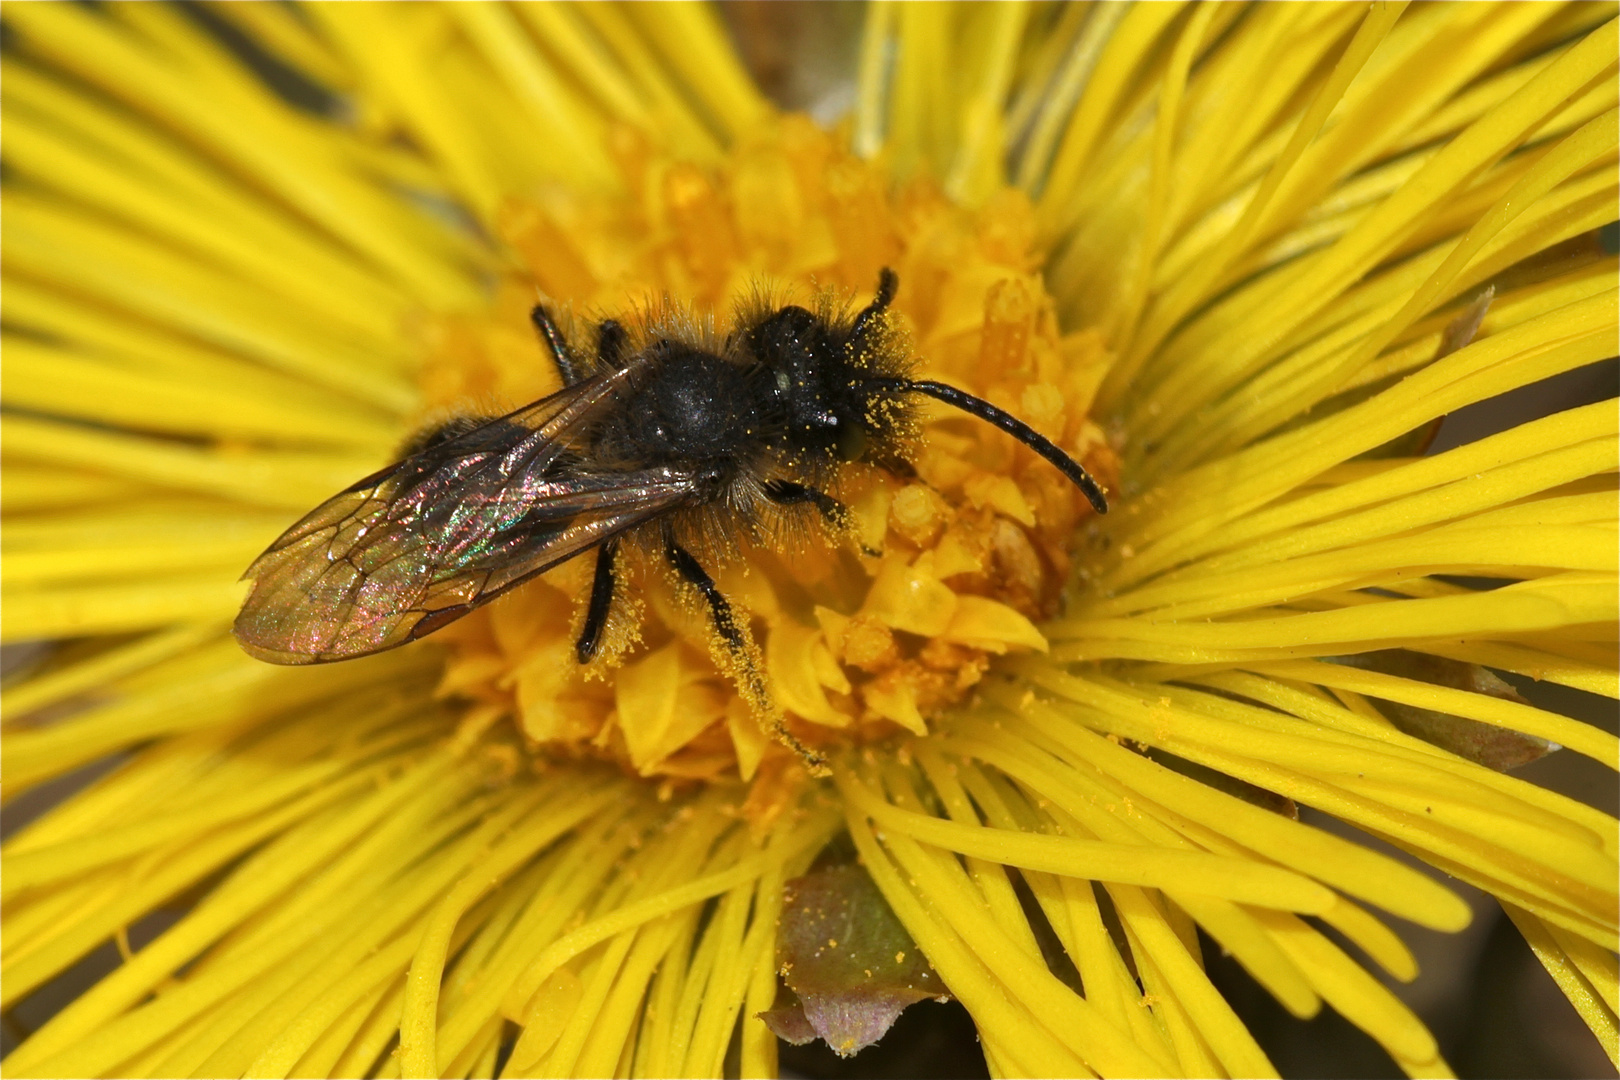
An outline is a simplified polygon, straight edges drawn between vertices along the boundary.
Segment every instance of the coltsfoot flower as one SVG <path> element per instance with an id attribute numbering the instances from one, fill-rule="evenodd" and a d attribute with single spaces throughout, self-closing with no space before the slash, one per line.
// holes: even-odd
<path id="1" fill-rule="evenodd" d="M 14 1006 L 111 938 L 125 961 L 32 1031 L 4 1063 L 9 1075 L 770 1075 L 777 1067 L 772 1015 L 796 962 L 779 925 L 812 866 L 859 865 L 910 944 L 893 950 L 911 997 L 948 992 L 972 1014 L 990 1070 L 1003 1075 L 1273 1075 L 1272 1063 L 1203 970 L 1201 931 L 1299 1018 L 1331 1006 L 1378 1041 L 1409 1076 L 1447 1075 L 1435 1037 L 1371 969 L 1411 981 L 1417 963 L 1384 916 L 1455 931 L 1471 917 L 1446 875 L 1496 897 L 1612 1058 L 1616 1056 L 1617 821 L 1508 773 L 1551 747 L 1620 766 L 1615 736 L 1519 699 L 1490 669 L 1616 697 L 1615 403 L 1564 411 L 1430 457 L 1421 450 L 1445 414 L 1613 353 L 1616 262 L 1595 237 L 1614 218 L 1617 78 L 1613 5 L 908 5 L 868 5 L 853 111 L 831 129 L 776 110 L 752 84 L 711 9 L 683 4 L 9 5 L 6 60 L 5 641 L 62 640 L 5 694 L 7 797 L 77 773 L 88 782 L 6 842 L 0 998 Z M 559 385 L 525 317 L 538 298 L 577 321 L 676 304 L 721 323 L 749 295 L 862 297 L 887 265 L 903 283 L 895 308 L 923 371 L 1014 412 L 1083 462 L 1113 493 L 1105 520 L 1049 465 L 1007 436 L 942 409 L 925 413 L 912 479 L 852 466 L 845 491 L 856 534 L 751 549 L 722 569 L 793 732 L 832 764 L 821 780 L 769 734 L 710 654 L 704 622 L 644 567 L 596 665 L 572 656 L 590 565 L 568 563 L 418 645 L 341 665 L 287 671 L 249 660 L 228 635 L 243 566 L 296 516 L 389 459 L 409 433 L 457 408 L 522 405 Z M 1427 863 L 1437 875 L 1299 819 L 1295 804 L 1320 810 Z"/>

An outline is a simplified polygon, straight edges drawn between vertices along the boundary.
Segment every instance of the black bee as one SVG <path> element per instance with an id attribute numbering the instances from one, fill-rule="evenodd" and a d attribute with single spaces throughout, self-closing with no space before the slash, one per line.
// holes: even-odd
<path id="1" fill-rule="evenodd" d="M 324 663 L 375 653 L 423 637 L 568 559 L 596 550 L 595 576 L 576 650 L 582 664 L 597 653 L 614 599 L 619 550 L 630 543 L 662 559 L 706 603 L 716 639 L 715 654 L 758 713 L 771 717 L 778 736 L 802 751 L 774 715 L 750 635 L 693 551 L 727 550 L 737 537 L 769 536 L 770 515 L 801 505 L 841 529 L 848 512 L 828 491 L 843 464 L 860 460 L 906 475 L 905 452 L 918 396 L 931 396 L 992 423 L 1032 448 L 1072 480 L 1100 514 L 1108 509 L 1101 489 L 1077 462 L 1017 418 L 946 384 L 909 378 L 914 363 L 888 311 L 899 282 L 885 268 L 873 301 L 852 318 L 790 306 L 745 311 L 722 342 L 654 323 L 640 342 L 614 319 L 598 324 L 593 357 L 580 354 L 541 305 L 531 315 L 561 374 L 564 389 L 501 417 L 457 420 L 417 440 L 403 459 L 355 483 L 312 511 L 269 546 L 245 572 L 253 587 L 233 629 L 248 654 L 276 664 Z"/>

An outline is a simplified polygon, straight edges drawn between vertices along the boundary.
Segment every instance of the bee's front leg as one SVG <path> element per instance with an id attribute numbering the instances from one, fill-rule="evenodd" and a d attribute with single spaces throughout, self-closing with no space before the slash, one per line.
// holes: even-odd
<path id="1" fill-rule="evenodd" d="M 794 482 L 780 479 L 773 479 L 763 485 L 765 495 L 775 504 L 785 506 L 812 503 L 829 525 L 842 530 L 850 527 L 851 519 L 849 510 L 842 502 L 817 489 Z"/>
<path id="2" fill-rule="evenodd" d="M 781 506 L 798 505 L 808 503 L 814 505 L 833 533 L 854 536 L 857 532 L 853 515 L 845 504 L 820 490 L 794 482 L 780 479 L 772 479 L 763 486 L 767 498 Z M 875 558 L 882 553 L 862 543 L 860 547 L 864 554 Z"/>

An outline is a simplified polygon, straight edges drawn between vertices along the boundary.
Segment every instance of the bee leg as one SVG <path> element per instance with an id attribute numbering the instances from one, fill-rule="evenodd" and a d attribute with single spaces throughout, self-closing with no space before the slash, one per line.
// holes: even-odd
<path id="1" fill-rule="evenodd" d="M 782 479 L 773 479 L 764 484 L 764 493 L 774 504 L 785 506 L 812 503 L 829 524 L 839 528 L 847 527 L 851 521 L 848 508 L 838 500 L 817 489 Z"/>
<path id="2" fill-rule="evenodd" d="M 917 480 L 918 475 L 914 466 L 903 458 L 894 455 L 871 458 L 871 463 L 898 478 L 905 480 Z"/>
<path id="3" fill-rule="evenodd" d="M 581 665 L 589 663 L 597 652 L 611 607 L 615 585 L 613 564 L 618 544 L 617 538 L 604 543 L 598 550 L 595 572 L 584 625 L 576 646 L 576 654 Z"/>
<path id="4" fill-rule="evenodd" d="M 860 340 L 870 323 L 881 316 L 891 304 L 898 287 L 898 277 L 892 269 L 885 267 L 880 272 L 877 291 L 872 302 L 855 317 L 851 332 L 851 340 Z"/>
<path id="5" fill-rule="evenodd" d="M 709 606 L 715 628 L 730 653 L 735 657 L 745 653 L 747 644 L 729 603 L 718 587 L 693 555 L 671 539 L 667 544 L 666 557 L 679 576 L 698 590 Z"/>
<path id="6" fill-rule="evenodd" d="M 530 311 L 531 320 L 548 346 L 565 387 L 571 386 L 584 376 L 566 340 L 544 305 L 537 304 Z"/>
<path id="7" fill-rule="evenodd" d="M 617 320 L 607 319 L 599 325 L 598 348 L 598 371 L 616 370 L 620 365 L 620 361 L 628 341 L 628 333 Z"/>
<path id="8" fill-rule="evenodd" d="M 820 513 L 827 524 L 836 531 L 850 533 L 854 532 L 854 522 L 848 507 L 838 500 L 817 489 L 782 479 L 772 479 L 764 485 L 765 494 L 774 503 L 784 506 L 811 503 Z M 869 556 L 878 557 L 881 553 L 862 544 L 862 551 Z"/>
<path id="9" fill-rule="evenodd" d="M 802 759 L 813 775 L 828 775 L 825 759 L 811 751 L 790 732 L 773 704 L 768 686 L 759 668 L 757 652 L 737 621 L 730 604 L 696 558 L 671 538 L 666 538 L 666 558 L 679 576 L 699 591 L 709 605 L 714 625 L 731 658 L 734 675 L 744 696 L 755 709 L 771 716 L 770 722 L 774 735 Z"/>

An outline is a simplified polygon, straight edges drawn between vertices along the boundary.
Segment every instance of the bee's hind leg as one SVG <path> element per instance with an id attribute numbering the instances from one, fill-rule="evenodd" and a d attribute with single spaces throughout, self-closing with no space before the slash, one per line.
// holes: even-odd
<path id="1" fill-rule="evenodd" d="M 611 608 L 615 585 L 613 564 L 618 544 L 618 539 L 610 539 L 599 547 L 592 588 L 588 603 L 584 625 L 576 644 L 576 654 L 581 665 L 589 663 L 598 650 Z"/>
<path id="2" fill-rule="evenodd" d="M 736 618 L 730 603 L 696 558 L 672 539 L 666 541 L 666 558 L 680 578 L 697 589 L 709 606 L 714 627 L 730 659 L 738 686 L 757 714 L 767 714 L 774 735 L 798 755 L 814 775 L 827 775 L 825 760 L 805 746 L 789 731 L 774 703 L 760 667 L 757 649 Z"/>

